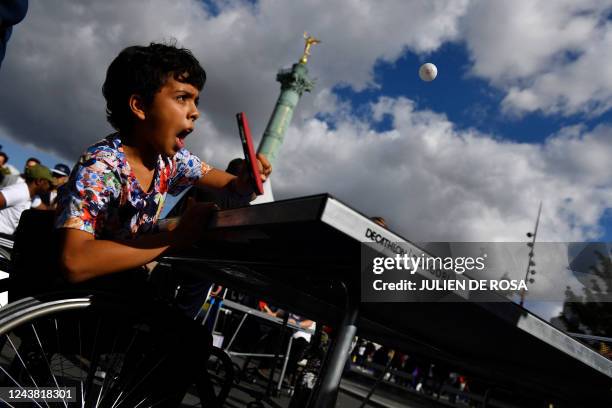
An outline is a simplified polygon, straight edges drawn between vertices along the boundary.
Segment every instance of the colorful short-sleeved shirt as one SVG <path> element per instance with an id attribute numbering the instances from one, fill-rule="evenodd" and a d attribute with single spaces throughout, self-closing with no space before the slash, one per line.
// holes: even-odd
<path id="1" fill-rule="evenodd" d="M 68 182 L 60 188 L 58 196 L 58 211 L 56 221 L 56 228 L 75 228 L 94 234 L 96 238 L 107 239 L 130 239 L 153 231 L 164 205 L 166 193 L 177 195 L 210 171 L 211 167 L 185 149 L 181 149 L 173 158 L 159 156 L 153 178 L 151 190 L 147 192 L 141 187 L 130 167 L 123 149 L 119 134 L 113 134 L 89 147 L 80 158 L 72 172 Z"/>

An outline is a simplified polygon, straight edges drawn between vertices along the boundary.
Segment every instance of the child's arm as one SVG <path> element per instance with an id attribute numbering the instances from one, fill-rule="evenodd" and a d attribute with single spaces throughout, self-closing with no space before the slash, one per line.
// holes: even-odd
<path id="1" fill-rule="evenodd" d="M 92 278 L 139 267 L 155 259 L 170 248 L 177 248 L 189 246 L 199 238 L 205 227 L 214 209 L 214 205 L 210 203 L 196 203 L 188 209 L 175 230 L 142 236 L 133 240 L 124 242 L 112 240 L 95 239 L 94 235 L 86 231 L 69 228 L 64 228 L 62 232 L 63 237 L 60 264 L 67 279 L 74 283 L 81 282 Z"/>
<path id="2" fill-rule="evenodd" d="M 247 166 L 243 165 L 238 176 L 235 176 L 218 169 L 212 169 L 199 179 L 196 185 L 205 188 L 220 191 L 229 191 L 244 196 L 253 196 L 253 188 L 251 183 L 249 171 Z M 257 157 L 261 180 L 265 181 L 269 176 L 272 170 L 271 164 L 263 154 L 258 154 Z"/>

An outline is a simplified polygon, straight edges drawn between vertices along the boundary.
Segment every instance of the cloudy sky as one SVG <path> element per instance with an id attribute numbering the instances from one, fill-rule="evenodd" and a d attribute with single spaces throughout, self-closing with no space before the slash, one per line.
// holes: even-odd
<path id="1" fill-rule="evenodd" d="M 372 1 L 346 0 L 255 1 L 137 0 L 123 1 L 31 0 L 28 15 L 14 30 L 0 73 L 0 140 L 15 166 L 21 167 L 26 156 L 38 155 L 50 166 L 60 159 L 72 165 L 82 150 L 112 131 L 105 119 L 101 88 L 108 63 L 126 46 L 173 39 L 193 51 L 207 71 L 209 77 L 201 98 L 202 116 L 188 142 L 190 149 L 218 168 L 241 153 L 233 114 L 247 112 L 257 144 L 280 91 L 275 72 L 297 61 L 303 49 L 302 31 L 308 31 L 323 41 L 313 48 L 308 65 L 317 87 L 300 101 L 272 178 L 277 199 L 329 192 L 364 213 L 384 216 L 395 231 L 413 241 L 490 240 L 523 241 L 534 223 L 539 202 L 544 203 L 539 235 L 543 241 L 612 240 L 612 182 L 609 171 L 612 160 L 612 8 L 609 1 L 537 0 L 496 1 L 472 0 Z M 416 72 L 423 62 L 434 62 L 440 72 L 431 84 L 420 81 Z"/>

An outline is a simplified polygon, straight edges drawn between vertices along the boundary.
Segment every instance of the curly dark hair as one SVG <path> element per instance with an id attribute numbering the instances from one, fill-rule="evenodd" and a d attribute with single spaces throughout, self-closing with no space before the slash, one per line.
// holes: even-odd
<path id="1" fill-rule="evenodd" d="M 129 129 L 133 125 L 134 117 L 128 103 L 130 96 L 135 94 L 141 96 L 145 104 L 150 104 L 153 100 L 154 96 L 171 76 L 178 81 L 192 85 L 201 91 L 206 81 L 206 73 L 197 60 L 189 50 L 182 48 L 178 48 L 173 44 L 152 43 L 148 46 L 133 46 L 125 48 L 113 61 L 108 68 L 102 91 L 107 103 L 106 112 L 108 122 L 118 131 Z"/>

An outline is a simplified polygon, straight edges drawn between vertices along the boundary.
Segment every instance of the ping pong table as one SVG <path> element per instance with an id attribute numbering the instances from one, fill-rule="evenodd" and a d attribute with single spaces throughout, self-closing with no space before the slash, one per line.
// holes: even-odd
<path id="1" fill-rule="evenodd" d="M 203 241 L 192 249 L 163 260 L 189 275 L 199 276 L 270 299 L 280 306 L 334 327 L 334 342 L 321 372 L 316 395 L 310 406 L 332 408 L 352 338 L 357 332 L 369 339 L 459 369 L 463 373 L 483 379 L 490 387 L 519 395 L 526 401 L 547 401 L 559 406 L 599 406 L 612 404 L 612 362 L 511 301 L 484 302 L 458 298 L 451 302 L 416 302 L 394 303 L 360 301 L 361 250 L 365 242 L 377 249 L 372 237 L 384 238 L 383 242 L 402 242 L 409 247 L 415 245 L 391 231 L 380 226 L 331 195 L 324 194 L 220 211 L 214 217 Z M 388 246 L 378 246 L 381 253 L 388 252 Z"/>

